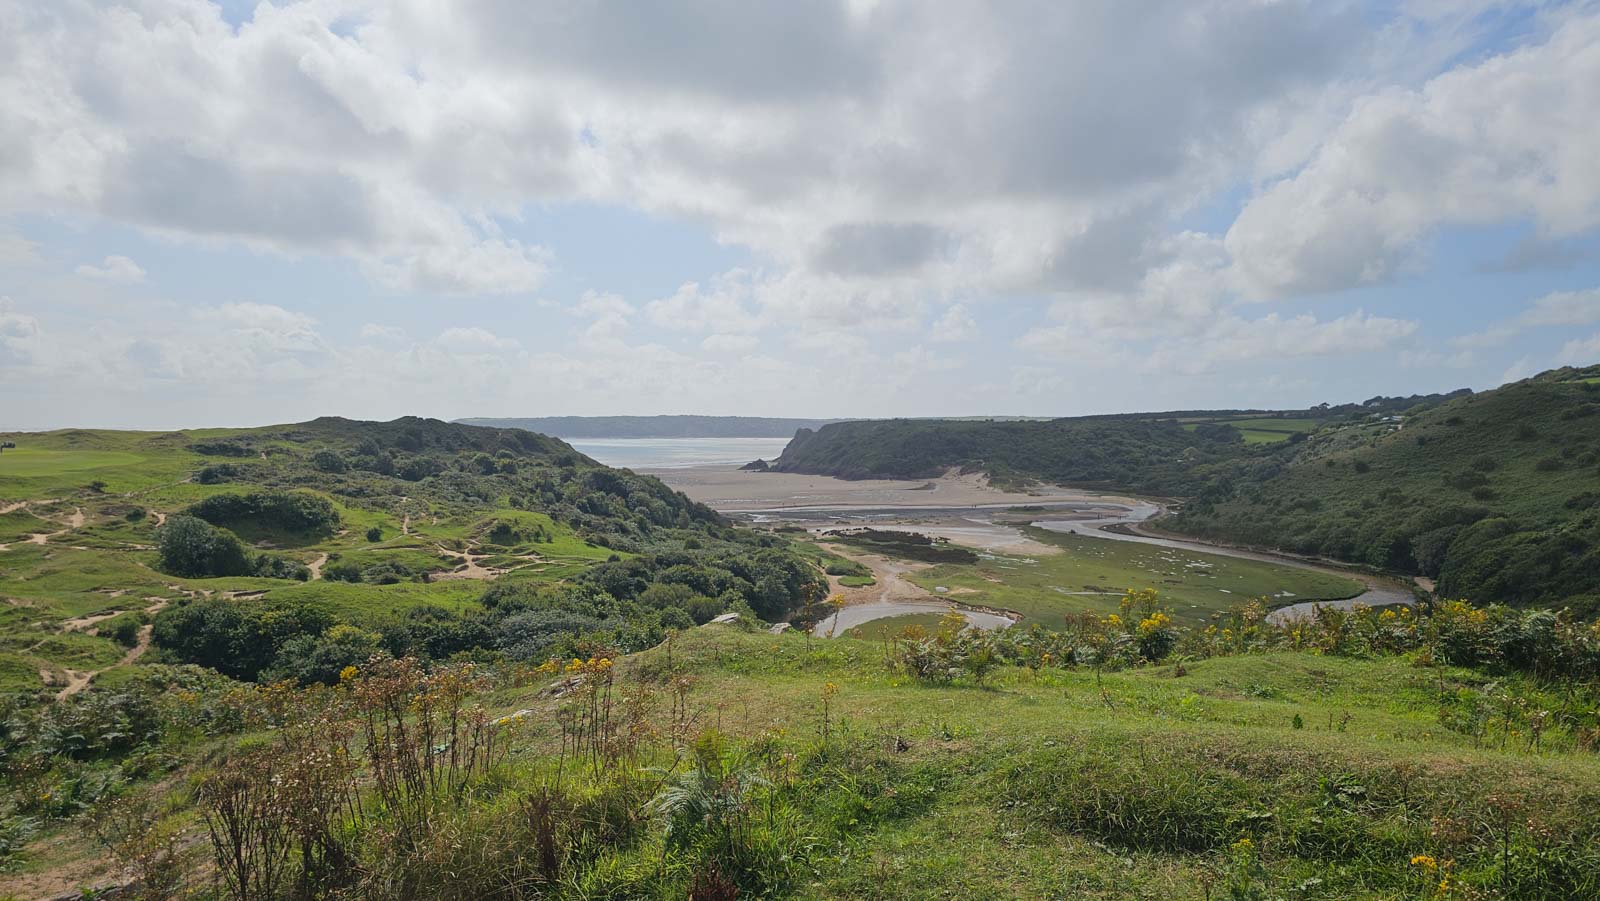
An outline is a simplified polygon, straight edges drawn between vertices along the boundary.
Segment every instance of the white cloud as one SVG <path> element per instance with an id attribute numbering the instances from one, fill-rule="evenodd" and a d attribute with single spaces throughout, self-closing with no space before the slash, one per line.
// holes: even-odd
<path id="1" fill-rule="evenodd" d="M 1562 365 L 1584 366 L 1593 365 L 1600 362 L 1600 332 L 1586 338 L 1571 340 L 1564 344 L 1558 355 L 1558 363 Z"/>
<path id="2" fill-rule="evenodd" d="M 520 349 L 520 343 L 513 339 L 504 338 L 486 329 L 479 327 L 452 327 L 444 330 L 431 342 L 434 347 L 461 354 L 499 354 Z"/>
<path id="3" fill-rule="evenodd" d="M 955 304 L 948 308 L 942 316 L 932 324 L 928 340 L 939 343 L 953 343 L 967 341 L 977 337 L 978 331 L 976 324 L 963 304 Z"/>
<path id="4" fill-rule="evenodd" d="M 1390 88 L 1363 98 L 1300 172 L 1271 186 L 1250 201 L 1229 230 L 1226 241 L 1243 285 L 1253 294 L 1270 297 L 1336 290 L 1387 280 L 1417 263 L 1425 241 L 1440 227 L 1532 220 L 1545 236 L 1569 236 L 1600 225 L 1600 125 L 1593 86 L 1600 83 L 1600 16 L 1573 12 L 1547 40 L 1441 74 L 1418 89 Z"/>
<path id="5" fill-rule="evenodd" d="M 364 323 L 359 330 L 359 336 L 366 339 L 380 339 L 394 341 L 404 341 L 408 336 L 406 330 L 396 326 L 388 326 L 375 323 Z"/>
<path id="6" fill-rule="evenodd" d="M 102 265 L 98 267 L 87 264 L 78 266 L 75 271 L 77 275 L 89 278 L 122 284 L 132 284 L 142 282 L 147 273 L 131 259 L 120 255 L 110 255 L 105 258 Z"/>
<path id="7" fill-rule="evenodd" d="M 746 355 L 755 351 L 760 345 L 759 339 L 751 335 L 721 334 L 713 334 L 703 339 L 699 346 L 708 353 L 735 355 Z"/>
<path id="8" fill-rule="evenodd" d="M 37 358 L 40 339 L 39 320 L 19 311 L 10 297 L 0 296 L 0 378 L 4 378 L 11 371 L 20 371 L 21 367 Z"/>
<path id="9" fill-rule="evenodd" d="M 1229 317 L 1209 328 L 1199 340 L 1181 352 L 1158 355 L 1147 363 L 1152 369 L 1174 364 L 1181 371 L 1202 371 L 1210 365 L 1226 362 L 1370 353 L 1389 349 L 1416 332 L 1418 322 L 1374 316 L 1359 310 L 1332 320 L 1319 320 L 1309 314 L 1291 317 L 1272 314 L 1256 319 Z"/>
<path id="10" fill-rule="evenodd" d="M 516 241 L 489 240 L 463 246 L 447 245 L 421 248 L 395 256 L 370 261 L 366 268 L 381 284 L 398 291 L 458 295 L 494 295 L 532 292 L 544 282 L 551 254 L 544 248 L 524 246 Z"/>
<path id="11" fill-rule="evenodd" d="M 39 251 L 39 245 L 15 233 L 0 231 L 0 266 L 20 267 L 33 265 L 42 261 Z"/>
<path id="12" fill-rule="evenodd" d="M 1024 331 L 1018 347 L 1053 362 L 1009 361 L 1013 390 L 1043 398 L 1094 365 L 1191 373 L 1234 368 L 1216 384 L 1237 385 L 1264 361 L 1390 353 L 1396 366 L 1455 366 L 1476 359 L 1383 308 L 1389 297 L 1318 299 L 1314 317 L 1302 295 L 1379 282 L 1425 265 L 1430 237 L 1454 226 L 1516 224 L 1533 233 L 1527 260 L 1559 260 L 1590 246 L 1600 225 L 1599 7 L 1505 11 L 1519 36 L 1508 53 L 1480 40 L 1504 21 L 1494 0 L 1368 6 L 1348 0 L 1157 0 L 1136 4 L 932 5 L 911 0 L 826 0 L 805 4 L 689 4 L 651 9 L 611 2 L 543 6 L 495 0 L 453 6 L 426 0 L 279 0 L 234 27 L 206 0 L 0 2 L 0 223 L 58 219 L 98 236 L 129 228 L 179 245 L 174 254 L 244 247 L 291 267 L 308 257 L 344 260 L 384 291 L 456 297 L 558 291 L 482 328 L 447 329 L 399 301 L 385 312 L 320 311 L 328 323 L 399 322 L 361 327 L 356 345 L 327 341 L 312 318 L 272 304 L 233 304 L 163 319 L 172 336 L 70 292 L 114 296 L 122 285 L 57 284 L 33 242 L 0 232 L 6 291 L 31 303 L 28 360 L 72 360 L 83 379 L 213 378 L 231 386 L 250 373 L 313 384 L 318 375 L 373 404 L 520 397 L 546 405 L 763 405 L 806 388 L 819 408 L 848 402 L 857 413 L 914 391 L 882 369 L 923 372 L 958 360 L 927 349 Z M 605 235 L 561 231 L 563 209 L 623 209 L 716 240 L 719 273 L 672 269 Z M 673 282 L 571 300 L 592 283 L 553 256 L 568 240 L 595 242 L 576 258 L 615 259 L 622 285 L 668 270 Z M 1561 302 L 1507 323 L 1516 328 L 1582 325 L 1587 292 Z M 127 282 L 138 267 L 109 260 L 80 274 Z"/>
<path id="13" fill-rule="evenodd" d="M 1085 259 L 1107 272 L 1134 265 L 1150 225 L 1249 158 L 1276 120 L 1301 108 L 1329 77 L 1368 59 L 1361 18 L 1342 4 L 1168 0 L 1107 10 L 1065 4 L 959 11 L 902 0 L 639 10 L 635 5 L 581 4 L 553 13 L 525 4 L 486 2 L 446 10 L 426 0 L 263 3 L 236 29 L 204 0 L 164 0 L 136 8 L 0 0 L 0 90 L 15 100 L 0 115 L 0 206 L 88 213 L 171 236 L 357 259 L 375 280 L 395 290 L 448 293 L 525 293 L 542 283 L 548 254 L 500 237 L 496 224 L 541 203 L 583 199 L 706 221 L 721 238 L 817 275 L 856 281 L 911 277 L 984 286 L 1081 277 L 1072 249 L 1118 223 Z M 799 297 L 857 295 L 883 303 L 881 292 L 811 289 Z M 1113 88 L 1098 75 L 1121 72 Z"/>
<path id="14" fill-rule="evenodd" d="M 681 331 L 735 333 L 752 331 L 759 326 L 758 318 L 746 307 L 752 297 L 752 280 L 755 274 L 745 270 L 733 270 L 716 276 L 704 285 L 698 282 L 683 283 L 672 296 L 650 302 L 645 309 L 652 323 L 662 327 Z"/>
<path id="15" fill-rule="evenodd" d="M 1462 348 L 1488 348 L 1497 346 L 1522 333 L 1536 328 L 1559 326 L 1580 326 L 1600 322 L 1600 288 L 1581 291 L 1555 292 L 1535 299 L 1521 314 L 1476 333 L 1459 336 L 1452 342 Z"/>

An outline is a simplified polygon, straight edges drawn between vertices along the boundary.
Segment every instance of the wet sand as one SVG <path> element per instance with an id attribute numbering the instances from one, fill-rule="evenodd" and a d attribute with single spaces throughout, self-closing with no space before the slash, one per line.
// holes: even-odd
<path id="1" fill-rule="evenodd" d="M 722 467 L 643 470 L 690 497 L 724 513 L 803 508 L 842 507 L 956 507 L 1024 505 L 1092 499 L 1123 500 L 1072 489 L 1045 487 L 1028 491 L 1005 491 L 990 487 L 982 476 L 951 474 L 930 480 L 844 480 L 831 477 L 786 473 L 760 473 Z"/>
<path id="2" fill-rule="evenodd" d="M 1140 528 L 1163 508 L 1151 500 L 1046 486 L 1030 492 L 1003 491 L 988 486 L 982 477 L 949 475 L 925 482 L 881 480 L 847 481 L 825 476 L 748 472 L 727 468 L 708 467 L 650 472 L 693 499 L 747 521 L 802 525 L 815 534 L 840 526 L 923 533 L 991 553 L 1039 555 L 1061 550 L 1027 537 L 1017 525 L 1030 524 L 1050 530 L 1266 562 L 1341 575 L 1362 582 L 1367 589 L 1355 598 L 1294 603 L 1274 610 L 1269 616 L 1277 622 L 1314 615 L 1316 607 L 1348 608 L 1355 605 L 1410 604 L 1413 599 L 1408 585 L 1326 562 L 1159 535 Z M 881 617 L 955 607 L 874 566 L 882 588 L 914 588 L 908 596 L 863 597 L 867 592 L 852 593 L 838 631 Z M 1009 623 L 973 623 L 991 628 Z M 1044 508 L 1026 512 L 1011 507 Z"/>

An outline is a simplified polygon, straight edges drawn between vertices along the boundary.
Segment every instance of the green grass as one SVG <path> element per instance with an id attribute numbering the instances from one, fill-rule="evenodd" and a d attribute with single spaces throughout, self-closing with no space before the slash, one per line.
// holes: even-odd
<path id="1" fill-rule="evenodd" d="M 1280 652 L 1099 673 L 1086 669 L 1002 667 L 985 683 L 919 684 L 887 668 L 881 641 L 813 638 L 710 626 L 684 632 L 672 644 L 618 661 L 616 696 L 643 699 L 640 754 L 603 764 L 606 776 L 567 762 L 563 785 L 581 799 L 603 784 L 645 786 L 615 798 L 607 814 L 638 826 L 629 842 L 598 841 L 591 857 L 568 859 L 567 878 L 607 875 L 605 897 L 680 897 L 694 856 L 664 847 L 659 819 L 647 807 L 664 767 L 694 766 L 667 738 L 680 716 L 689 720 L 688 737 L 712 731 L 725 736 L 733 764 L 763 777 L 744 810 L 754 832 L 783 823 L 780 864 L 794 867 L 784 890 L 761 896 L 813 898 L 1427 898 L 1436 880 L 1409 863 L 1414 854 L 1453 858 L 1456 877 L 1478 897 L 1499 897 L 1500 834 L 1528 862 L 1528 822 L 1549 831 L 1538 870 L 1517 869 L 1517 897 L 1563 897 L 1537 880 L 1589 873 L 1600 792 L 1600 760 L 1555 725 L 1538 751 L 1521 741 L 1483 747 L 1439 724 L 1439 694 L 1498 680 L 1527 689 L 1524 677 L 1426 665 L 1401 657 L 1352 659 Z M 416 896 L 480 897 L 516 863 L 525 872 L 533 841 L 525 802 L 552 781 L 573 699 L 552 697 L 543 679 L 480 696 L 491 714 L 521 712 L 506 764 L 441 804 L 423 870 L 434 882 Z M 191 789 L 206 771 L 227 765 L 230 746 L 274 741 L 261 733 L 169 748 L 178 769 L 165 779 L 166 811 L 197 867 L 207 866 L 209 847 Z M 80 821 L 58 821 L 20 864 L 22 872 L 82 872 Z M 349 846 L 373 876 L 394 880 L 407 860 L 375 852 L 371 839 L 352 830 Z M 1217 878 L 1237 874 L 1238 840 L 1251 837 L 1249 884 L 1235 892 Z M 672 674 L 684 675 L 682 709 L 665 701 Z M 0 894 L 19 893 L 20 878 L 0 876 Z M 1500 815 L 1497 798 L 1512 798 L 1514 816 Z M 1469 827 L 1457 838 L 1444 838 L 1457 822 Z M 102 684 L 123 683 L 128 674 L 113 672 Z"/>
<path id="2" fill-rule="evenodd" d="M 482 581 L 462 579 L 428 583 L 406 582 L 390 585 L 355 584 L 321 580 L 303 583 L 274 582 L 262 600 L 276 603 L 307 604 L 326 610 L 341 620 L 368 626 L 375 625 L 404 614 L 409 609 L 420 606 L 436 606 L 458 611 L 474 606 L 488 584 Z"/>
<path id="3" fill-rule="evenodd" d="M 0 453 L 0 479 L 39 479 L 127 466 L 143 463 L 147 458 L 133 453 L 113 451 L 73 451 L 17 447 Z"/>
<path id="4" fill-rule="evenodd" d="M 1283 602 L 1352 597 L 1362 590 L 1358 582 L 1337 576 L 1273 564 L 1134 543 L 1059 533 L 1028 527 L 1027 536 L 1062 550 L 1060 554 L 1031 556 L 988 556 L 974 564 L 945 564 L 909 574 L 910 580 L 930 591 L 941 585 L 952 590 L 945 595 L 957 602 L 1014 610 L 1029 620 L 1059 627 L 1062 614 L 1087 611 L 1114 613 L 1126 588 L 1156 588 L 1177 619 L 1195 623 L 1218 611 L 1258 596 L 1276 597 Z"/>
<path id="5" fill-rule="evenodd" d="M 17 510 L 0 516 L 0 544 L 26 540 L 32 534 L 58 531 L 59 527 L 24 510 Z"/>
<path id="6" fill-rule="evenodd" d="M 1593 829 L 1593 805 L 1600 801 L 1600 759 L 1574 749 L 1569 736 L 1535 754 L 1523 748 L 1473 748 L 1471 739 L 1440 727 L 1435 691 L 1438 684 L 1483 684 L 1485 675 L 1460 669 L 1420 669 L 1404 659 L 1355 660 L 1289 653 L 1207 660 L 1096 676 L 1088 670 L 1003 671 L 990 687 L 918 685 L 885 670 L 879 643 L 846 639 L 823 642 L 710 627 L 685 636 L 676 650 L 696 676 L 695 704 L 717 711 L 724 730 L 740 735 L 784 734 L 788 743 L 816 742 L 824 683 L 839 686 L 830 706 L 836 743 L 876 749 L 898 746 L 904 751 L 861 751 L 843 790 L 865 794 L 851 810 L 848 840 L 819 852 L 798 897 L 1039 898 L 1204 898 L 1209 870 L 1227 864 L 1230 843 L 1248 834 L 1255 815 L 1279 836 L 1262 845 L 1262 897 L 1417 897 L 1410 856 L 1438 851 L 1430 837 L 1434 817 L 1471 816 L 1494 794 L 1509 792 L 1545 821 Z M 810 811 L 819 818 L 832 809 L 824 797 Z M 508 705 L 533 703 L 523 695 L 505 698 Z M 874 790 L 874 771 L 887 779 Z"/>
<path id="7" fill-rule="evenodd" d="M 1305 418 L 1255 418 L 1253 419 L 1220 419 L 1204 421 L 1230 425 L 1240 431 L 1246 444 L 1265 444 L 1286 441 L 1293 433 L 1311 433 L 1321 424 L 1320 420 Z M 1183 426 L 1187 431 L 1194 431 L 1200 422 L 1189 422 Z"/>
<path id="8" fill-rule="evenodd" d="M 888 617 L 866 623 L 847 630 L 844 636 L 853 639 L 876 640 L 898 637 L 908 628 L 919 627 L 931 633 L 937 629 L 941 619 L 940 614 L 919 613 Z"/>

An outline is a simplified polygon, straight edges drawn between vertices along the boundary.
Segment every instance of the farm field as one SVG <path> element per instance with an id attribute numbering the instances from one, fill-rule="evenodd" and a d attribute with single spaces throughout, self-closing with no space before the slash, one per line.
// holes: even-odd
<path id="1" fill-rule="evenodd" d="M 1292 434 L 1299 433 L 1305 434 L 1314 431 L 1323 421 L 1309 418 L 1276 418 L 1220 419 L 1204 420 L 1211 423 L 1228 425 L 1239 430 L 1246 444 L 1268 444 L 1287 440 Z M 1189 431 L 1194 431 L 1200 423 L 1190 422 L 1183 427 Z"/>

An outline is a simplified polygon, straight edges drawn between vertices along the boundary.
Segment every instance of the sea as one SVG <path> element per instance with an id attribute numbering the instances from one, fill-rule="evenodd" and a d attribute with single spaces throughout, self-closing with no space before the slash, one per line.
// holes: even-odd
<path id="1" fill-rule="evenodd" d="M 710 467 L 738 467 L 757 459 L 773 460 L 781 454 L 789 438 L 603 438 L 599 439 L 571 438 L 564 440 L 578 451 L 608 466 L 638 470 Z"/>

